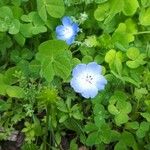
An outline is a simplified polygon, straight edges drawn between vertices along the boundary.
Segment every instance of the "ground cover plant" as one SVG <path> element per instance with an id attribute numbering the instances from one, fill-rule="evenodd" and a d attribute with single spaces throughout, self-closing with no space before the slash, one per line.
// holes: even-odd
<path id="1" fill-rule="evenodd" d="M 150 46 L 150 0 L 0 0 L 0 149 L 5 150 L 83 150 L 150 150 Z"/>

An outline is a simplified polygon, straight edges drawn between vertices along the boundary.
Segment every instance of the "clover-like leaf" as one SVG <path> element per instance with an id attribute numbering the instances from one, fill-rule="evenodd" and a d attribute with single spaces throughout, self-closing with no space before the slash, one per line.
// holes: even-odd
<path id="1" fill-rule="evenodd" d="M 141 24 L 141 25 L 148 26 L 150 25 L 150 7 L 147 8 L 143 9 L 142 9 L 140 13 L 139 20 Z"/>
<path id="2" fill-rule="evenodd" d="M 39 46 L 39 51 L 36 56 L 37 60 L 39 60 L 41 63 L 41 76 L 45 78 L 48 82 L 52 81 L 55 74 L 56 75 L 62 77 L 64 79 L 65 79 L 70 75 L 71 69 L 71 59 L 72 59 L 70 54 L 68 50 L 67 52 L 68 45 L 63 41 L 55 40 L 50 40 L 43 43 Z"/>
<path id="3" fill-rule="evenodd" d="M 115 92 L 113 96 L 110 98 L 108 108 L 109 112 L 115 116 L 115 121 L 118 126 L 120 126 L 120 125 L 125 123 L 128 122 L 129 119 L 128 114 L 131 112 L 132 108 L 130 103 L 126 101 L 127 99 L 127 98 L 126 94 L 122 93 L 124 92 L 118 91 L 116 92 Z"/>
<path id="4" fill-rule="evenodd" d="M 128 57 L 129 58 L 133 60 L 137 59 L 137 58 L 140 54 L 140 53 L 139 49 L 134 47 L 130 47 L 127 51 L 126 54 Z"/>
<path id="5" fill-rule="evenodd" d="M 134 41 L 134 37 L 132 33 L 129 32 L 125 23 L 120 23 L 118 27 L 115 31 L 112 36 L 112 39 L 114 43 L 118 43 L 122 45 L 124 47 L 128 47 L 129 43 L 133 41 Z"/>
<path id="6" fill-rule="evenodd" d="M 63 0 L 47 0 L 46 11 L 47 9 L 48 14 L 55 18 L 60 18 L 64 15 L 65 9 Z"/>
<path id="7" fill-rule="evenodd" d="M 134 15 L 134 14 L 139 6 L 138 0 L 131 0 L 133 1 L 129 0 L 124 0 L 123 12 L 126 16 L 130 16 Z"/>
<path id="8" fill-rule="evenodd" d="M 99 21 L 102 21 L 107 17 L 109 9 L 109 3 L 104 3 L 100 5 L 99 5 L 97 9 L 95 10 L 94 15 L 95 19 Z"/>

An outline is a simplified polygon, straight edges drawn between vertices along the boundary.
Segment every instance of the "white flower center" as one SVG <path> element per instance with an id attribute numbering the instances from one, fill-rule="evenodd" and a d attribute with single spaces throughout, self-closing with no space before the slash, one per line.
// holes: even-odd
<path id="1" fill-rule="evenodd" d="M 64 36 L 66 39 L 70 38 L 73 34 L 73 30 L 71 26 L 68 26 L 64 28 L 63 32 Z"/>
<path id="2" fill-rule="evenodd" d="M 82 73 L 78 78 L 78 80 L 81 85 L 81 87 L 82 85 L 84 89 L 88 89 L 96 85 L 96 80 L 95 76 L 91 73 L 89 73 L 85 72 L 87 73 Z"/>

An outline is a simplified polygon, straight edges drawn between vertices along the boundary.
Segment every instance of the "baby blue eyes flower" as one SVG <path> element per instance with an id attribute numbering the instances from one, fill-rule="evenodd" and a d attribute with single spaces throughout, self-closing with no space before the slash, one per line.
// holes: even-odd
<path id="1" fill-rule="evenodd" d="M 69 45 L 73 43 L 75 39 L 75 37 L 79 31 L 79 29 L 78 24 L 73 22 L 70 17 L 64 16 L 66 17 L 63 17 L 62 21 L 62 25 L 60 25 L 56 27 L 56 31 L 57 39 L 63 40 L 66 41 L 67 44 Z"/>
<path id="2" fill-rule="evenodd" d="M 80 93 L 83 97 L 88 98 L 94 98 L 98 93 L 98 91 L 103 90 L 105 86 L 106 83 L 107 85 L 107 81 L 103 75 L 101 75 L 101 73 L 102 69 L 100 65 L 99 66 L 96 62 L 92 62 L 88 64 L 80 64 L 75 67 L 72 72 L 72 74 L 73 78 L 72 78 L 70 83 L 73 88 L 76 91 L 74 92 Z"/>

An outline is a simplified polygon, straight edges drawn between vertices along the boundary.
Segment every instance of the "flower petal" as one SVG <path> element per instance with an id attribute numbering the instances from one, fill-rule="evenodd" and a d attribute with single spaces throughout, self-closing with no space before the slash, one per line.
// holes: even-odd
<path id="1" fill-rule="evenodd" d="M 70 17 L 66 16 L 62 18 L 62 22 L 64 26 L 71 25 L 72 23 L 72 21 Z"/>
<path id="2" fill-rule="evenodd" d="M 72 74 L 73 77 L 77 77 L 81 74 L 83 73 L 81 72 L 84 72 L 86 68 L 86 64 L 79 64 L 73 69 Z"/>
<path id="3" fill-rule="evenodd" d="M 70 82 L 71 87 L 76 91 L 74 92 L 81 93 L 83 89 L 83 88 L 76 78 L 72 78 Z"/>
<path id="4" fill-rule="evenodd" d="M 96 85 L 98 89 L 99 90 L 103 90 L 105 86 L 106 83 L 107 85 L 107 81 L 101 74 L 98 81 L 97 79 Z"/>
<path id="5" fill-rule="evenodd" d="M 66 38 L 62 35 L 57 35 L 57 39 L 62 40 L 64 40 L 65 42 Z"/>
<path id="6" fill-rule="evenodd" d="M 73 23 L 72 26 L 74 32 L 76 35 L 78 31 L 79 33 L 79 28 L 77 23 Z"/>
<path id="7" fill-rule="evenodd" d="M 59 35 L 63 35 L 64 26 L 62 25 L 60 25 L 56 27 L 56 34 Z"/>
<path id="8" fill-rule="evenodd" d="M 66 43 L 69 45 L 71 45 L 74 41 L 75 40 L 75 36 L 73 36 L 68 39 L 66 39 Z"/>
<path id="9" fill-rule="evenodd" d="M 87 71 L 92 72 L 94 74 L 100 75 L 98 74 L 100 74 L 102 70 L 101 66 L 96 63 L 97 62 L 92 62 L 88 64 L 87 65 Z"/>
<path id="10" fill-rule="evenodd" d="M 86 98 L 94 98 L 98 93 L 98 89 L 94 86 L 91 88 L 89 88 L 82 92 L 81 95 Z"/>

